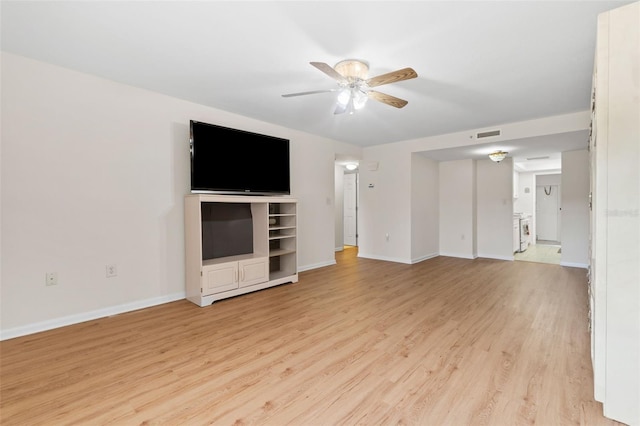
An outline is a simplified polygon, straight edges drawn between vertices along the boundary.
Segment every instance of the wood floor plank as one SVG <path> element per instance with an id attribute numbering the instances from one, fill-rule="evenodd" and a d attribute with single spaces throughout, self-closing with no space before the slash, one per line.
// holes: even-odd
<path id="1" fill-rule="evenodd" d="M 339 425 L 436 424 L 487 425 L 552 424 L 617 425 L 603 416 L 601 405 L 594 401 L 587 316 L 586 278 L 584 270 L 546 264 L 440 257 L 410 265 L 358 258 L 354 248 L 336 254 L 338 264 L 300 273 L 300 281 L 216 302 L 202 309 L 185 300 L 0 342 L 0 424 L 5 425 L 131 425 L 142 424 L 175 425 L 227 424 L 232 425 Z"/>

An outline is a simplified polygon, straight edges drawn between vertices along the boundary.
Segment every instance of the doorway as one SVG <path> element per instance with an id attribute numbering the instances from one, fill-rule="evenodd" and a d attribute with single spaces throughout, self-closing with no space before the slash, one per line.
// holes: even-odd
<path id="1" fill-rule="evenodd" d="M 522 246 L 519 251 L 514 235 L 514 260 L 543 263 L 560 264 L 561 260 L 561 172 L 533 172 L 519 172 L 518 179 L 513 181 L 519 185 L 514 204 L 514 211 L 525 217 L 529 217 L 530 243 L 523 251 Z M 516 222 L 516 216 L 514 213 L 514 234 L 518 229 Z"/>
<path id="2" fill-rule="evenodd" d="M 344 175 L 344 201 L 343 224 L 343 238 L 345 246 L 358 246 L 358 228 L 357 219 L 358 197 L 358 173 L 348 173 Z"/>

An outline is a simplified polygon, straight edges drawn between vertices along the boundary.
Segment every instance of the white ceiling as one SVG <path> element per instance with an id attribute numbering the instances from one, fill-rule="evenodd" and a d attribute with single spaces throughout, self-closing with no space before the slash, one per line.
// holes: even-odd
<path id="1" fill-rule="evenodd" d="M 295 129 L 362 146 L 394 142 L 585 110 L 589 107 L 597 15 L 631 1 L 385 1 L 259 2 L 231 1 L 70 1 L 1 1 L 1 41 L 3 50 Z M 311 60 L 333 65 L 344 58 L 360 58 L 370 62 L 370 76 L 412 66 L 420 77 L 379 87 L 379 91 L 408 100 L 406 108 L 398 109 L 370 100 L 365 109 L 353 115 L 333 115 L 336 93 L 326 93 L 290 98 L 280 97 L 286 93 L 333 88 L 336 82 L 309 64 Z"/>

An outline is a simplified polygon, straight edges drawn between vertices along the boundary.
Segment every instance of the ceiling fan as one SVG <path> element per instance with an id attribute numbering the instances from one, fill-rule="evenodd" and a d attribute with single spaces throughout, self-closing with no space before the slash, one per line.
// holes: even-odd
<path id="1" fill-rule="evenodd" d="M 310 64 L 338 82 L 338 87 L 333 89 L 302 92 L 281 95 L 285 97 L 290 97 L 329 92 L 340 92 L 337 99 L 337 104 L 334 114 L 348 113 L 353 114 L 356 110 L 361 109 L 369 98 L 397 108 L 404 108 L 408 101 L 374 90 L 371 88 L 387 84 L 415 78 L 419 75 L 411 68 L 405 68 L 374 77 L 368 78 L 369 65 L 365 61 L 354 59 L 348 59 L 338 62 L 334 68 L 323 62 L 310 62 Z"/>

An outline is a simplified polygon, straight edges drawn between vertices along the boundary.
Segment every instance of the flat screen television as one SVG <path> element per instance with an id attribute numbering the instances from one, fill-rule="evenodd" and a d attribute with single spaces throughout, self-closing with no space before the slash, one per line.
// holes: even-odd
<path id="1" fill-rule="evenodd" d="M 197 121 L 191 119 L 190 124 L 191 182 L 191 193 L 202 193 L 256 195 L 290 195 L 290 167 L 289 140 Z"/>

